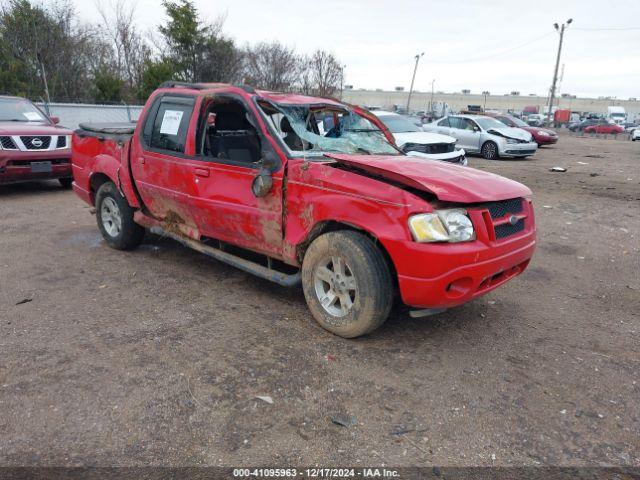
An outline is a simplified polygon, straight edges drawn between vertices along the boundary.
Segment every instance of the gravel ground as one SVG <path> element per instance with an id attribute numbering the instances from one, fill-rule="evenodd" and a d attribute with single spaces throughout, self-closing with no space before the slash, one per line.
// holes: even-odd
<path id="1" fill-rule="evenodd" d="M 640 144 L 619 140 L 562 136 L 558 146 L 541 149 L 532 159 L 493 161 L 471 158 L 470 165 L 521 181 L 533 189 L 540 240 L 536 254 L 526 273 L 479 300 L 424 320 L 396 314 L 375 334 L 351 341 L 332 336 L 314 324 L 299 289 L 284 289 L 201 256 L 169 240 L 148 236 L 140 249 L 125 253 L 109 249 L 101 239 L 89 208 L 54 182 L 0 187 L 0 465 L 337 465 L 387 464 L 396 466 L 447 465 L 640 465 L 640 291 L 639 264 Z M 341 416 L 355 424 L 340 427 L 331 420 Z M 551 166 L 566 166 L 567 173 L 550 173 Z M 270 395 L 274 404 L 255 398 Z"/>

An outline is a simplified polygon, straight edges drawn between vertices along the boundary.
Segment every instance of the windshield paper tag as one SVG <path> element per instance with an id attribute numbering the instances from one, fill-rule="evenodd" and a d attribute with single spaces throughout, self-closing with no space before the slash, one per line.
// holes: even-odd
<path id="1" fill-rule="evenodd" d="M 183 112 L 181 111 L 165 110 L 160 130 L 161 134 L 173 135 L 177 135 L 180 125 L 183 114 Z"/>
<path id="2" fill-rule="evenodd" d="M 42 120 L 42 116 L 35 112 L 23 112 L 23 115 L 30 121 L 37 121 Z"/>

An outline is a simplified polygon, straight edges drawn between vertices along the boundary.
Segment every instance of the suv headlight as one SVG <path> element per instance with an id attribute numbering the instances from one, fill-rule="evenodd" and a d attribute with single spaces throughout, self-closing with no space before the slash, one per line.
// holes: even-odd
<path id="1" fill-rule="evenodd" d="M 465 209 L 451 209 L 449 210 L 438 210 L 433 213 L 421 214 L 414 215 L 409 218 L 409 227 L 415 241 L 420 242 L 449 242 L 453 243 L 458 242 L 470 241 L 475 239 L 475 233 L 472 223 Z"/>

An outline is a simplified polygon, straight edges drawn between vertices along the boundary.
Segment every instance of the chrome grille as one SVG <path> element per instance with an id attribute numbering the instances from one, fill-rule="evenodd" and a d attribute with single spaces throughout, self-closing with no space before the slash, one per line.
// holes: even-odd
<path id="1" fill-rule="evenodd" d="M 13 140 L 10 136 L 0 136 L 0 144 L 3 149 L 8 150 L 17 150 L 17 146 Z"/>
<path id="2" fill-rule="evenodd" d="M 20 138 L 22 142 L 27 150 L 44 150 L 49 149 L 51 142 L 51 136 L 21 136 Z"/>

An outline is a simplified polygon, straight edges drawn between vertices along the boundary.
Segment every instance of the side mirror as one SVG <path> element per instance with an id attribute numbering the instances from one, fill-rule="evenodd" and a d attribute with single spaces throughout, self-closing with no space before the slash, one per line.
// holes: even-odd
<path id="1" fill-rule="evenodd" d="M 271 190 L 273 186 L 273 179 L 271 174 L 269 170 L 262 168 L 253 180 L 251 186 L 251 190 L 255 197 L 260 198 L 266 196 Z"/>
<path id="2" fill-rule="evenodd" d="M 479 132 L 480 130 L 481 129 L 477 126 L 474 126 L 473 130 L 475 131 L 473 132 Z"/>
<path id="3" fill-rule="evenodd" d="M 60 120 L 61 119 L 57 116 L 51 116 L 50 119 L 53 124 L 59 124 Z"/>

